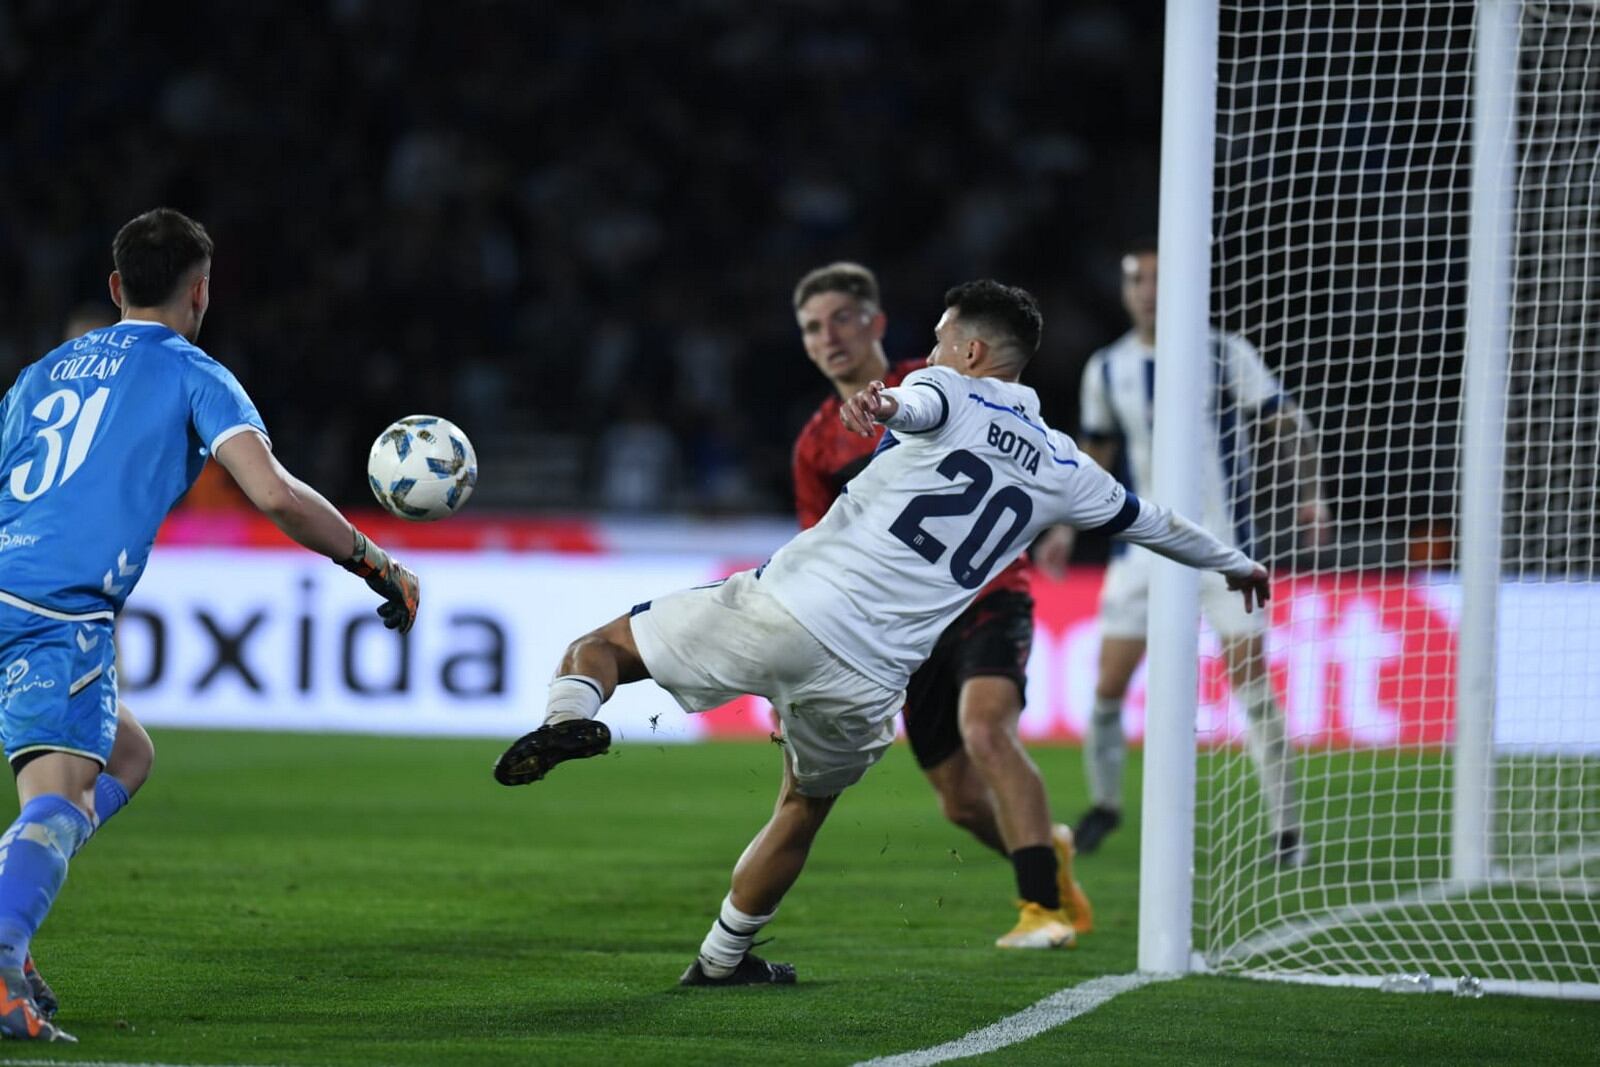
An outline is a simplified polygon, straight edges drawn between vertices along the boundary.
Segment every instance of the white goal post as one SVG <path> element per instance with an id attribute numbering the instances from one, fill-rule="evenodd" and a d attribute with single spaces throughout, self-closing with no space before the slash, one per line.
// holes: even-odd
<path id="1" fill-rule="evenodd" d="M 1588 0 L 1186 0 L 1168 3 L 1164 79 L 1153 496 L 1190 513 L 1202 512 L 1201 487 L 1218 479 L 1239 540 L 1274 569 L 1277 596 L 1262 634 L 1201 623 L 1199 583 L 1175 564 L 1154 572 L 1150 615 L 1139 941 L 1141 971 L 1220 973 L 1307 983 L 1600 998 L 1600 6 Z"/>

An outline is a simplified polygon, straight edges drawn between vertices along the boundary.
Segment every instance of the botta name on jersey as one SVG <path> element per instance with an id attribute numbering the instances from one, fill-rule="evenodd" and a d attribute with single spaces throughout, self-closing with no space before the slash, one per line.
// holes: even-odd
<path id="1" fill-rule="evenodd" d="M 1040 450 L 1015 432 L 1003 428 L 991 421 L 988 425 L 987 443 L 1015 462 L 1030 474 L 1037 474 L 1040 461 Z"/>

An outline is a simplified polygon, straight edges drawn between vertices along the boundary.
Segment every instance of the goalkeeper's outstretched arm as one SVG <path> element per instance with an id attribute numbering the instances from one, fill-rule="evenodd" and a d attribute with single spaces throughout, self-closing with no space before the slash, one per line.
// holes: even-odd
<path id="1" fill-rule="evenodd" d="M 419 584 L 415 575 L 364 536 L 322 495 L 287 471 L 276 459 L 259 433 L 239 433 L 220 444 L 215 458 L 229 472 L 249 500 L 285 534 L 308 549 L 328 557 L 366 581 L 369 587 L 386 600 L 378 610 L 387 627 L 405 632 L 412 628 L 419 605 Z"/>

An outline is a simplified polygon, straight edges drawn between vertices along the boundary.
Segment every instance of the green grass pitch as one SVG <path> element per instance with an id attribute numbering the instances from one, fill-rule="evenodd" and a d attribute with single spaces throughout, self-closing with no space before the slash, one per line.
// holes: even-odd
<path id="1" fill-rule="evenodd" d="M 797 964 L 801 984 L 789 989 L 694 990 L 676 987 L 724 891 L 733 860 L 771 808 L 780 756 L 771 744 L 622 745 L 611 755 L 559 768 L 546 782 L 510 791 L 489 777 L 498 742 L 157 731 L 157 772 L 143 794 L 76 858 L 67 884 L 34 949 L 64 1004 L 59 1021 L 83 1041 L 78 1047 L 0 1045 L 0 1059 L 178 1064 L 843 1064 L 954 1040 L 1072 984 L 1135 969 L 1138 831 L 1125 829 L 1079 866 L 1100 926 L 1073 952 L 1004 954 L 990 946 L 1014 919 L 1010 868 L 944 823 L 907 750 L 899 746 L 838 805 L 805 873 L 772 926 L 765 955 Z M 1141 988 L 1055 1030 L 989 1057 L 995 1063 L 1586 1063 L 1600 1044 L 1600 1005 L 1503 997 L 1469 1000 L 1199 978 Z M 1060 815 L 1076 814 L 1083 793 L 1076 749 L 1037 750 Z"/>

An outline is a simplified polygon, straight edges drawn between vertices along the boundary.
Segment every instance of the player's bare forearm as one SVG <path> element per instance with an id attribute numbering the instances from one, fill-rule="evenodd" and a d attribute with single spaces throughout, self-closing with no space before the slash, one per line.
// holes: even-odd
<path id="1" fill-rule="evenodd" d="M 339 561 L 347 560 L 354 553 L 356 540 L 352 524 L 317 491 L 290 475 L 288 479 L 289 491 L 275 508 L 262 510 L 284 534 L 310 550 Z"/>
<path id="2" fill-rule="evenodd" d="M 841 403 L 840 415 L 845 427 L 862 437 L 871 437 L 876 431 L 877 425 L 892 417 L 900 406 L 894 397 L 885 393 L 886 385 L 881 381 L 871 381 L 867 387 Z"/>
<path id="3" fill-rule="evenodd" d="M 336 560 L 346 560 L 354 553 L 356 537 L 352 526 L 324 497 L 284 469 L 256 433 L 240 433 L 224 442 L 218 449 L 215 457 L 231 475 L 253 505 L 270 519 L 289 537 L 310 550 Z"/>
<path id="4" fill-rule="evenodd" d="M 365 581 L 386 602 L 377 609 L 387 627 L 405 632 L 413 626 L 420 601 L 419 584 L 415 575 L 362 535 L 320 494 L 285 470 L 267 448 L 265 440 L 255 433 L 240 433 L 224 442 L 216 451 L 216 458 L 229 472 L 252 503 L 298 544 L 330 558 Z"/>

